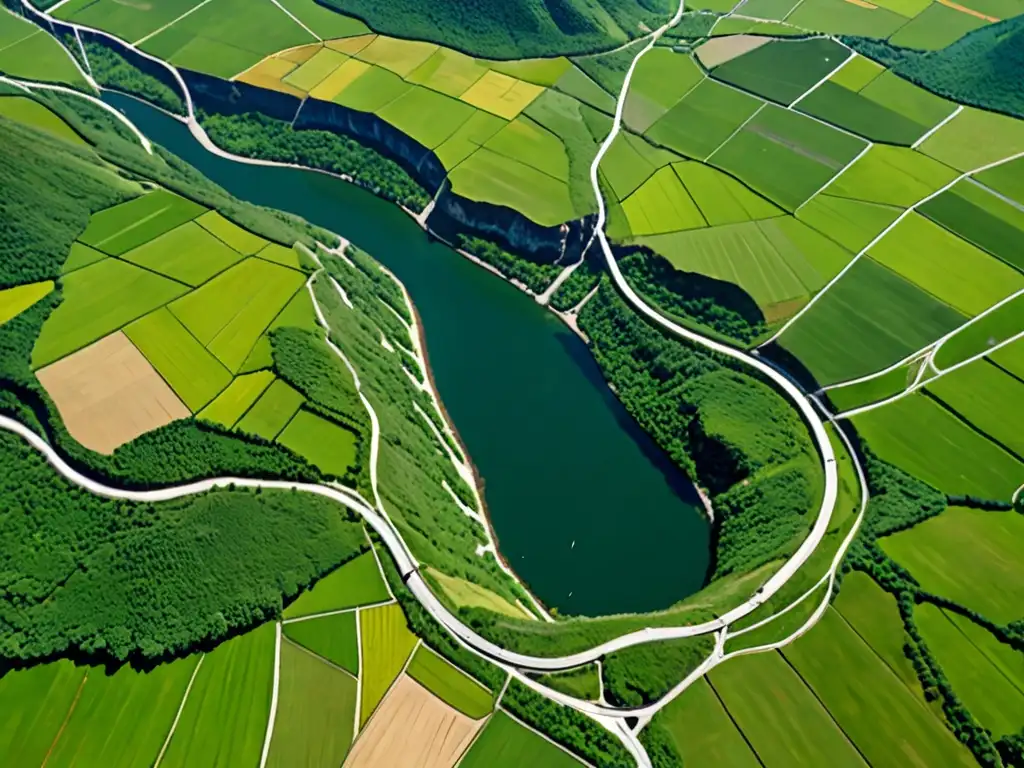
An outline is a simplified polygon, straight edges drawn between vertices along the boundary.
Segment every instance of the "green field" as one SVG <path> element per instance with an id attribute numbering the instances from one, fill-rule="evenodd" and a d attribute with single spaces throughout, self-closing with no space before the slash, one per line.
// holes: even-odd
<path id="1" fill-rule="evenodd" d="M 848 58 L 851 52 L 830 38 L 812 38 L 807 40 L 788 41 L 778 40 L 770 42 L 716 67 L 712 72 L 715 78 L 729 83 L 770 100 L 786 105 L 795 101 Z"/>
<path id="2" fill-rule="evenodd" d="M 990 354 L 989 358 L 995 363 L 1005 370 L 1013 374 L 1018 378 L 1024 380 L 1024 339 L 1020 339 Z"/>
<path id="3" fill-rule="evenodd" d="M 875 203 L 905 207 L 915 204 L 955 179 L 957 175 L 955 171 L 913 150 L 885 145 L 875 145 L 828 188 L 827 194 Z"/>
<path id="4" fill-rule="evenodd" d="M 658 713 L 652 723 L 666 732 L 677 753 L 682 757 L 685 765 L 730 766 L 734 768 L 757 768 L 761 765 L 742 735 L 705 678 L 701 678 Z"/>
<path id="5" fill-rule="evenodd" d="M 283 625 L 283 631 L 286 637 L 354 675 L 358 675 L 360 668 L 360 656 L 356 611 L 301 621 L 291 622 Z"/>
<path id="6" fill-rule="evenodd" d="M 956 739 L 945 726 L 903 683 L 856 633 L 835 610 L 828 609 L 813 630 L 782 650 L 783 655 L 814 693 L 870 765 L 886 765 L 893 761 L 922 766 L 975 766 L 975 759 Z M 870 712 L 885 713 L 884 717 L 865 717 Z"/>
<path id="7" fill-rule="evenodd" d="M 598 667 L 593 663 L 573 670 L 537 675 L 535 679 L 539 682 L 555 690 L 586 700 L 595 701 L 599 699 L 601 691 L 600 673 Z"/>
<path id="8" fill-rule="evenodd" d="M 387 601 L 390 597 L 372 552 L 366 552 L 318 581 L 312 589 L 302 594 L 293 602 L 285 608 L 282 615 L 287 619 L 338 610 Z"/>
<path id="9" fill-rule="evenodd" d="M 711 685 L 765 768 L 787 768 L 794 765 L 821 766 L 855 766 L 863 768 L 866 764 L 814 695 L 777 652 L 736 658 L 714 669 L 709 676 Z"/>
<path id="10" fill-rule="evenodd" d="M 987 21 L 938 2 L 934 2 L 891 37 L 891 44 L 921 50 L 939 50 L 955 42 L 967 33 L 984 26 Z"/>
<path id="11" fill-rule="evenodd" d="M 1018 245 L 1024 237 L 1024 210 L 1002 199 L 977 183 L 966 179 L 917 209 L 932 220 L 1019 270 L 1024 270 L 1024 254 Z"/>
<path id="12" fill-rule="evenodd" d="M 199 657 L 194 656 L 167 664 L 162 664 L 147 672 L 139 672 L 126 664 L 110 676 L 101 668 L 90 668 L 79 698 L 45 765 L 81 768 L 132 768 L 153 763 L 167 736 Z"/>
<path id="13" fill-rule="evenodd" d="M 1024 295 L 1003 305 L 967 327 L 961 330 L 944 342 L 935 355 L 934 360 L 935 364 L 940 370 L 984 352 L 996 344 L 1018 333 L 1024 325 Z"/>
<path id="14" fill-rule="evenodd" d="M 247 258 L 170 305 L 171 310 L 191 333 L 232 372 L 237 372 L 258 338 L 304 283 L 304 275 L 257 258 Z"/>
<path id="15" fill-rule="evenodd" d="M 620 132 L 603 158 L 600 167 L 602 173 L 618 199 L 625 199 L 658 169 L 681 159 L 677 154 L 664 149 L 654 147 L 643 139 L 627 132 Z"/>
<path id="16" fill-rule="evenodd" d="M 562 181 L 569 181 L 569 163 L 564 146 L 555 135 L 528 118 L 522 116 L 509 123 L 485 143 L 486 149 L 529 166 Z"/>
<path id="17" fill-rule="evenodd" d="M 256 64 L 269 54 L 316 40 L 272 2 L 253 3 L 246 0 L 212 0 L 207 4 L 145 41 L 141 47 L 145 51 L 178 66 L 227 79 Z"/>
<path id="18" fill-rule="evenodd" d="M 103 337 L 179 296 L 189 290 L 186 286 L 135 266 L 115 259 L 107 259 L 63 276 L 63 301 L 46 321 L 33 349 L 32 364 L 34 368 L 42 367 Z"/>
<path id="19" fill-rule="evenodd" d="M 347 55 L 328 48 L 320 48 L 313 56 L 282 78 L 283 82 L 302 91 L 311 91 L 338 67 L 348 59 Z"/>
<path id="20" fill-rule="evenodd" d="M 792 218 L 781 218 L 723 226 L 687 233 L 642 238 L 641 242 L 667 258 L 678 269 L 703 274 L 740 285 L 765 310 L 778 304 L 814 294 L 849 261 L 850 254 L 831 241 Z"/>
<path id="21" fill-rule="evenodd" d="M 97 262 L 103 259 L 108 258 L 107 255 L 82 243 L 75 241 L 72 245 L 69 255 L 62 268 L 62 273 L 65 274 Z"/>
<path id="22" fill-rule="evenodd" d="M 895 220 L 900 213 L 899 208 L 824 194 L 818 194 L 798 209 L 795 214 L 797 218 L 842 245 L 853 253 L 859 253 Z"/>
<path id="23" fill-rule="evenodd" d="M 276 379 L 237 423 L 235 428 L 243 432 L 254 434 L 272 441 L 284 428 L 300 408 L 304 400 L 303 396 L 281 379 Z"/>
<path id="24" fill-rule="evenodd" d="M 936 380 L 927 386 L 927 391 L 937 397 L 980 431 L 1017 455 L 1024 456 L 1024 408 L 1019 407 L 1024 400 L 1024 383 L 985 360 L 979 360 Z"/>
<path id="25" fill-rule="evenodd" d="M 914 615 L 920 631 L 929 649 L 939 663 L 957 695 L 981 725 L 991 731 L 994 737 L 1017 733 L 1024 725 L 1024 693 L 1021 681 L 1011 679 L 984 654 L 953 621 L 947 612 L 930 604 L 921 604 L 915 607 Z"/>
<path id="26" fill-rule="evenodd" d="M 838 388 L 827 390 L 827 394 L 837 413 L 880 401 L 900 393 L 913 383 L 914 378 L 921 364 L 918 360 L 901 366 L 876 377 Z"/>
<path id="27" fill-rule="evenodd" d="M 705 227 L 706 223 L 699 210 L 670 165 L 660 169 L 630 196 L 622 201 L 622 206 L 634 236 L 651 235 Z"/>
<path id="28" fill-rule="evenodd" d="M 734 131 L 756 111 L 763 103 L 755 97 L 736 91 L 711 80 L 704 80 L 683 99 L 651 126 L 645 135 L 652 141 L 695 159 L 705 159 L 726 141 Z"/>
<path id="29" fill-rule="evenodd" d="M 407 668 L 407 674 L 453 708 L 474 719 L 480 719 L 491 713 L 494 703 L 494 694 L 460 670 L 422 644 L 416 651 Z"/>
<path id="30" fill-rule="evenodd" d="M 358 439 L 355 433 L 346 428 L 306 410 L 300 410 L 294 416 L 277 438 L 279 442 L 302 456 L 326 474 L 342 477 L 356 464 Z"/>
<path id="31" fill-rule="evenodd" d="M 73 0 L 62 5 L 54 14 L 57 18 L 105 30 L 130 43 L 135 42 L 170 23 L 196 5 L 198 0 L 166 0 L 157 4 L 133 4 L 121 3 L 116 0 Z"/>
<path id="32" fill-rule="evenodd" d="M 902 78 L 890 71 L 885 71 L 860 90 L 861 95 L 929 129 L 938 124 L 955 110 L 956 105 Z"/>
<path id="33" fill-rule="evenodd" d="M 1024 286 L 1024 276 L 1020 273 L 918 214 L 912 212 L 904 218 L 868 252 L 872 258 L 923 289 L 933 296 L 968 316 L 976 315 Z"/>
<path id="34" fill-rule="evenodd" d="M 640 60 L 632 78 L 623 117 L 626 126 L 632 130 L 642 134 L 703 79 L 704 75 L 693 59 L 664 48 L 655 48 Z"/>
<path id="35" fill-rule="evenodd" d="M 474 58 L 455 50 L 446 48 L 438 48 L 429 58 L 406 77 L 407 81 L 428 87 L 443 94 L 457 98 L 488 72 L 488 67 Z"/>
<path id="36" fill-rule="evenodd" d="M 264 370 L 236 377 L 210 404 L 199 413 L 198 417 L 221 425 L 230 429 L 258 399 L 274 379 L 273 372 Z"/>
<path id="37" fill-rule="evenodd" d="M 709 225 L 714 226 L 738 223 L 751 220 L 764 219 L 784 215 L 782 210 L 735 179 L 709 166 L 694 162 L 674 163 L 676 172 Z"/>
<path id="38" fill-rule="evenodd" d="M 713 163 L 735 175 L 751 187 L 782 207 L 793 210 L 808 199 L 863 150 L 864 140 L 843 133 L 797 113 L 769 104 L 763 109 L 732 138 L 713 154 Z"/>
<path id="39" fill-rule="evenodd" d="M 119 255 L 139 246 L 203 214 L 207 210 L 193 202 L 162 189 L 158 190 L 117 206 L 93 214 L 85 231 L 78 239 L 83 243 L 111 255 Z"/>
<path id="40" fill-rule="evenodd" d="M 243 764 L 258 765 L 269 715 L 274 663 L 275 624 L 268 623 L 246 634 L 224 642 L 205 656 L 161 765 L 165 768 L 202 768 L 212 766 L 219 768 Z"/>
<path id="41" fill-rule="evenodd" d="M 845 273 L 814 306 L 780 337 L 779 343 L 799 358 L 810 370 L 820 385 L 833 384 L 880 370 L 927 345 L 962 324 L 966 318 L 872 260 L 862 258 Z"/>
<path id="42" fill-rule="evenodd" d="M 14 77 L 26 80 L 66 84 L 85 90 L 90 89 L 69 55 L 54 38 L 35 25 L 4 9 L 0 14 L 0 71 Z"/>
<path id="43" fill-rule="evenodd" d="M 289 642 L 282 642 L 280 684 L 277 712 L 267 763 L 272 768 L 290 768 L 297 765 L 310 766 L 341 766 L 352 743 L 357 695 L 357 680 L 334 668 Z"/>
<path id="44" fill-rule="evenodd" d="M 234 250 L 245 256 L 256 254 L 268 245 L 268 241 L 243 229 L 226 218 L 216 211 L 212 210 L 198 217 L 195 221 L 213 235 Z"/>
<path id="45" fill-rule="evenodd" d="M 78 146 L 88 146 L 87 142 L 61 118 L 40 103 L 28 97 L 16 96 L 1 96 L 0 101 L 0 117 L 31 126 Z"/>
<path id="46" fill-rule="evenodd" d="M 0 325 L 18 315 L 51 293 L 54 288 L 54 281 L 48 280 L 13 287 L 0 291 Z"/>
<path id="47" fill-rule="evenodd" d="M 1019 691 L 1024 692 L 1024 653 L 1010 645 L 1001 641 L 986 628 L 967 617 L 952 611 L 944 611 L 947 617 L 999 671 Z"/>
<path id="48" fill-rule="evenodd" d="M 1024 122 L 1007 116 L 966 107 L 963 111 L 927 139 L 920 147 L 920 151 L 964 173 L 1024 151 Z M 977 141 L 978 136 L 985 136 L 985 141 Z"/>
<path id="49" fill-rule="evenodd" d="M 378 116 L 386 120 L 404 133 L 430 149 L 437 148 L 455 133 L 475 112 L 474 108 L 458 100 L 423 87 L 413 87 L 377 112 Z"/>
<path id="50" fill-rule="evenodd" d="M 859 92 L 886 71 L 882 65 L 870 59 L 860 55 L 855 55 L 848 59 L 842 68 L 836 72 L 829 78 L 829 82 L 845 88 L 853 92 Z"/>
<path id="51" fill-rule="evenodd" d="M 445 594 L 458 606 L 479 607 L 514 618 L 535 618 L 531 614 L 493 592 L 472 582 L 445 574 L 433 569 L 428 569 L 427 573 L 431 579 L 437 582 Z"/>
<path id="52" fill-rule="evenodd" d="M 926 133 L 928 128 L 886 107 L 831 82 L 825 82 L 812 93 L 800 100 L 798 107 L 800 111 L 814 116 L 864 137 L 873 141 L 909 146 Z"/>
<path id="53" fill-rule="evenodd" d="M 877 455 L 950 495 L 974 495 L 982 498 L 1008 501 L 1024 475 L 1024 464 L 972 429 L 925 395 L 917 393 L 853 418 L 853 423 Z"/>
<path id="54" fill-rule="evenodd" d="M 151 240 L 143 245 L 122 254 L 123 259 L 192 286 L 198 286 L 239 261 L 243 257 L 194 222 L 188 222 Z"/>
<path id="55" fill-rule="evenodd" d="M 974 178 L 991 188 L 1019 202 L 1024 204 L 1024 156 L 994 167 L 978 174 Z"/>
<path id="56" fill-rule="evenodd" d="M 198 412 L 228 386 L 232 379 L 231 375 L 188 331 L 168 309 L 161 308 L 128 325 L 123 331 L 193 413 Z"/>
<path id="57" fill-rule="evenodd" d="M 446 168 L 454 168 L 484 144 L 506 124 L 504 120 L 481 110 L 477 110 L 466 122 L 462 124 L 448 140 L 435 150 L 435 154 Z"/>
<path id="58" fill-rule="evenodd" d="M 359 611 L 360 633 L 364 650 L 360 710 L 360 728 L 369 718 L 403 668 L 418 640 L 408 629 L 403 611 L 397 603 Z"/>
<path id="59" fill-rule="evenodd" d="M 906 18 L 883 7 L 868 8 L 841 0 L 804 0 L 787 19 L 788 23 L 801 27 L 827 33 L 853 35 L 880 38 L 886 38 L 906 23 Z"/>
<path id="60" fill-rule="evenodd" d="M 578 768 L 582 763 L 571 755 L 520 724 L 502 711 L 497 711 L 459 763 L 460 768 L 494 768 L 498 766 L 543 766 L 547 768 Z"/>
<path id="61" fill-rule="evenodd" d="M 0 754 L 13 765 L 41 766 L 76 697 L 81 689 L 86 671 L 66 659 L 37 665 L 26 669 L 6 671 L 0 679 L 0 708 L 5 714 L 0 723 Z"/>
<path id="62" fill-rule="evenodd" d="M 312 0 L 278 0 L 278 3 L 319 36 L 326 40 L 367 34 L 371 30 L 358 19 L 341 14 Z"/>
<path id="63" fill-rule="evenodd" d="M 880 542 L 884 551 L 911 573 L 924 589 L 965 606 L 998 623 L 1006 623 L 1020 619 L 1020 607 L 1024 598 L 1024 577 L 1019 566 L 1019 554 L 1024 541 L 1024 516 L 1011 512 L 997 512 L 958 507 L 950 507 L 940 515 L 906 530 L 883 538 Z M 971 568 L 964 568 L 963 563 L 972 563 Z"/>

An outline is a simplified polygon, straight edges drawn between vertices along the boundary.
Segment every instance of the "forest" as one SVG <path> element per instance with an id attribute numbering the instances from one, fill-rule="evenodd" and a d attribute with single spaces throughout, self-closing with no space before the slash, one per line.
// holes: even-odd
<path id="1" fill-rule="evenodd" d="M 0 582 L 6 599 L 0 602 L 0 653 L 6 660 L 23 662 L 64 655 L 114 661 L 151 661 L 187 654 L 198 646 L 211 644 L 277 615 L 285 601 L 325 573 L 367 549 L 359 518 L 325 498 L 292 491 L 214 491 L 182 500 L 149 504 L 105 499 L 71 485 L 53 471 L 42 456 L 13 434 L 1 433 L 0 458 L 6 470 L 0 484 L 0 540 L 6 559 Z"/>
<path id="2" fill-rule="evenodd" d="M 629 36 L 636 36 L 642 22 L 651 28 L 658 26 L 659 19 L 671 13 L 671 5 L 665 0 L 448 0 L 444 2 L 423 4 L 408 0 L 381 3 L 370 0 L 320 0 L 327 6 L 362 19 L 376 32 L 400 38 L 425 40 L 445 45 L 482 58 L 509 59 L 596 52 L 613 48 L 627 41 Z"/>
<path id="3" fill-rule="evenodd" d="M 201 114 L 199 119 L 212 140 L 223 149 L 242 156 L 301 165 L 350 177 L 353 181 L 380 196 L 418 212 L 428 204 L 430 196 L 400 165 L 354 140 L 329 131 L 312 129 L 295 130 L 286 122 L 258 113 L 229 114 Z"/>
<path id="4" fill-rule="evenodd" d="M 186 116 L 186 105 L 177 90 L 153 75 L 138 68 L 124 56 L 112 48 L 100 42 L 87 40 L 84 44 L 90 70 L 94 78 L 101 86 L 136 96 L 174 114 Z"/>
<path id="5" fill-rule="evenodd" d="M 669 690 L 699 666 L 712 652 L 715 638 L 709 634 L 695 637 L 637 646 L 613 653 L 603 659 L 602 664 L 606 697 L 610 704 L 622 707 L 638 707 L 655 702 L 667 694 Z"/>
<path id="6" fill-rule="evenodd" d="M 882 40 L 844 36 L 842 40 L 860 53 L 885 65 L 904 78 L 940 95 L 961 103 L 1024 118 L 1024 79 L 1020 76 L 1024 68 L 1024 16 L 1018 16 L 974 30 L 944 49 L 930 52 L 901 48 Z"/>
<path id="7" fill-rule="evenodd" d="M 509 253 L 496 244 L 480 238 L 459 234 L 458 239 L 458 246 L 499 270 L 504 275 L 511 280 L 521 282 L 533 293 L 542 293 L 558 275 L 562 268 L 551 264 L 539 264 Z"/>

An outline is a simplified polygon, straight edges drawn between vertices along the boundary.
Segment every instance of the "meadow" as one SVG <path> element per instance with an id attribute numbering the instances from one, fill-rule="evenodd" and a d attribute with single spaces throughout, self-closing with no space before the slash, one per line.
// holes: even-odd
<path id="1" fill-rule="evenodd" d="M 352 608 L 387 601 L 390 597 L 372 552 L 366 552 L 318 581 L 312 588 L 302 594 L 293 602 L 285 608 L 282 615 L 287 619 Z"/>
<path id="2" fill-rule="evenodd" d="M 1018 406 L 1024 397 L 1024 383 L 1004 371 L 987 360 L 979 360 L 935 381 L 927 386 L 926 390 L 952 409 L 976 429 L 1019 457 L 1024 455 L 1024 414 Z"/>
<path id="3" fill-rule="evenodd" d="M 297 412 L 304 402 L 303 396 L 281 379 L 275 379 L 268 388 L 237 423 L 235 429 L 239 431 L 256 435 L 268 440 L 273 440 L 285 427 Z"/>
<path id="4" fill-rule="evenodd" d="M 460 763 L 463 768 L 491 768 L 497 765 L 544 765 L 553 768 L 575 768 L 583 763 L 572 756 L 521 725 L 503 712 L 499 710 L 488 722 Z"/>
<path id="5" fill-rule="evenodd" d="M 360 651 L 356 626 L 357 618 L 356 611 L 348 612 L 301 621 L 290 622 L 283 625 L 284 635 L 291 640 L 354 675 L 358 675 L 360 671 Z"/>

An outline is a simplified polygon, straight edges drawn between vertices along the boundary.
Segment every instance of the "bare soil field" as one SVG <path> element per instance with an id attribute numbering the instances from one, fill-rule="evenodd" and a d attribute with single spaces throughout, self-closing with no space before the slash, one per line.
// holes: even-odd
<path id="1" fill-rule="evenodd" d="M 713 38 L 699 47 L 697 51 L 697 57 L 706 68 L 710 69 L 727 62 L 757 48 L 775 39 L 767 36 L 739 35 L 728 36 Z"/>
<path id="2" fill-rule="evenodd" d="M 392 688 L 358 739 L 344 766 L 348 768 L 376 768 L 381 765 L 393 768 L 452 768 L 469 745 L 484 721 L 475 721 L 460 713 L 440 700 L 408 676 L 403 675 Z"/>
<path id="3" fill-rule="evenodd" d="M 177 419 L 190 417 L 190 412 L 146 359 L 122 332 L 118 331 L 73 354 L 37 371 L 38 379 L 55 403 L 71 435 L 85 447 L 108 454 L 125 442 Z"/>

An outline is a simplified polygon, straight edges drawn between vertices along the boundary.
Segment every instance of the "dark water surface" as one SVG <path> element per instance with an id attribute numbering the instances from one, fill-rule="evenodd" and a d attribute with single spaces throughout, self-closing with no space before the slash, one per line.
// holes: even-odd
<path id="1" fill-rule="evenodd" d="M 430 359 L 440 394 L 485 482 L 485 496 L 503 555 L 542 601 L 564 613 L 592 615 L 663 608 L 700 589 L 708 566 L 709 534 L 694 488 L 639 428 L 607 388 L 585 345 L 533 299 L 427 237 L 403 211 L 361 189 L 325 175 L 297 170 L 243 165 L 208 154 L 179 122 L 124 96 L 107 95 L 105 99 L 126 113 L 143 132 L 184 159 L 239 198 L 296 213 L 353 241 L 395 272 L 407 286 L 423 320 Z"/>

